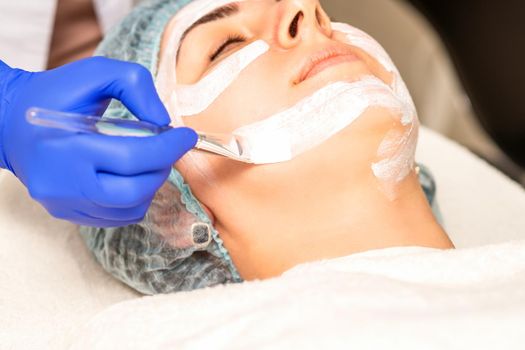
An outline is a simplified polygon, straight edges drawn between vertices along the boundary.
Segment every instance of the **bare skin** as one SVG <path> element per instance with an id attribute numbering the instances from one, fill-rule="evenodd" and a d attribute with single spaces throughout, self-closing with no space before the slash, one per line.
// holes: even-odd
<path id="1" fill-rule="evenodd" d="M 377 161 L 377 149 L 388 132 L 401 126 L 391 111 L 380 108 L 370 108 L 352 124 L 322 144 L 288 162 L 261 166 L 253 166 L 210 155 L 198 155 L 205 165 L 196 166 L 191 154 L 175 164 L 213 220 L 242 277 L 247 280 L 275 276 L 302 262 L 338 257 L 368 250 L 399 246 L 419 246 L 446 249 L 454 246 L 434 217 L 414 171 L 396 186 L 396 196 L 394 200 L 385 195 L 380 182 L 372 173 L 371 164 Z M 298 69 L 307 57 L 332 45 L 347 45 L 331 29 L 330 22 L 317 0 L 261 0 L 241 2 L 237 15 L 201 26 L 191 32 L 182 43 L 177 68 L 178 83 L 194 83 L 217 63 L 209 60 L 210 53 L 230 35 L 242 32 L 249 42 L 262 38 L 271 45 L 270 51 L 248 66 L 234 83 L 204 112 L 184 119 L 185 125 L 209 132 L 229 132 L 239 126 L 261 119 L 287 107 L 333 81 L 354 81 L 365 75 L 374 75 L 388 83 L 393 78 L 374 59 L 356 48 L 351 48 L 359 60 L 333 65 L 302 81 L 297 81 Z M 295 37 L 290 34 L 290 23 L 300 11 L 302 15 Z M 224 57 L 246 44 L 238 42 L 228 49 Z M 176 20 L 176 15 L 164 33 L 169 33 Z M 166 49 L 165 37 L 160 52 Z"/>

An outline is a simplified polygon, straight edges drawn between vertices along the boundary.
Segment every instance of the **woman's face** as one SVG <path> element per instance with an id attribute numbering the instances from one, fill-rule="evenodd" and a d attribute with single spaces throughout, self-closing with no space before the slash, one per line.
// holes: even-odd
<path id="1" fill-rule="evenodd" d="M 249 1 L 233 2 L 215 10 L 215 20 L 196 26 L 187 32 L 179 45 L 176 68 L 177 84 L 192 84 L 197 82 L 230 55 L 260 38 L 269 44 L 270 50 L 250 64 L 228 88 L 203 113 L 183 119 L 185 124 L 201 131 L 214 132 L 230 132 L 236 128 L 268 117 L 273 114 L 296 103 L 331 82 L 346 80 L 354 81 L 365 75 L 373 74 L 386 82 L 390 82 L 391 76 L 365 52 L 345 43 L 342 33 L 333 31 L 330 20 L 317 0 L 247 0 Z M 309 61 L 338 53 L 337 59 L 318 65 L 308 73 Z M 177 23 L 177 15 L 167 29 L 168 33 Z"/>
<path id="2" fill-rule="evenodd" d="M 330 83 L 338 81 L 356 81 L 363 77 L 372 75 L 389 84 L 393 78 L 388 71 L 366 52 L 345 42 L 345 35 L 332 29 L 331 21 L 317 0 L 246 0 L 214 9 L 189 29 L 175 48 L 170 46 L 169 36 L 183 20 L 184 10 L 174 17 L 166 29 L 161 47 L 161 66 L 166 63 L 168 51 L 176 51 L 176 84 L 193 84 L 199 81 L 228 57 L 256 40 L 264 40 L 269 46 L 269 50 L 250 63 L 211 105 L 201 113 L 181 118 L 185 125 L 204 132 L 229 133 L 237 128 L 266 118 L 289 107 Z M 313 236 L 320 221 L 340 219 L 349 195 L 354 199 L 361 195 L 360 186 L 377 186 L 369 165 L 377 160 L 377 150 L 385 134 L 403 126 L 397 125 L 391 111 L 381 108 L 370 108 L 353 123 L 320 145 L 285 163 L 253 166 L 212 155 L 197 153 L 189 154 L 175 165 L 189 184 L 196 196 L 207 209 L 241 273 L 246 278 L 259 275 L 251 269 L 242 267 L 250 265 L 248 261 L 256 256 L 274 256 L 286 246 L 297 246 L 297 237 L 292 233 L 297 229 L 307 236 L 310 232 Z M 284 267 L 276 260 L 275 270 Z M 282 254 L 294 254 L 287 250 Z"/>

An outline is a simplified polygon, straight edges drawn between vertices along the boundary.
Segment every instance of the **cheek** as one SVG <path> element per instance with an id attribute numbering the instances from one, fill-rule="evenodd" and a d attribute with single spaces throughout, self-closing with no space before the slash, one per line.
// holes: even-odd
<path id="1" fill-rule="evenodd" d="M 270 220 L 276 223 L 292 218 L 303 221 L 305 216 L 304 210 L 312 210 L 308 215 L 315 217 L 316 206 L 345 201 L 344 195 L 354 193 L 364 181 L 375 181 L 370 166 L 376 159 L 377 149 L 386 132 L 392 128 L 393 117 L 387 109 L 370 109 L 357 121 L 317 147 L 288 162 L 258 166 L 252 166 L 213 156 L 206 156 L 214 173 L 213 181 L 206 181 L 195 173 L 187 173 L 189 182 L 193 192 L 214 214 L 220 226 L 228 232 L 253 230 L 252 224 L 261 220 Z M 304 205 L 305 201 L 312 205 Z"/>
<path id="2" fill-rule="evenodd" d="M 352 47 L 357 55 L 365 64 L 372 74 L 383 81 L 385 83 L 390 85 L 393 81 L 393 74 L 387 71 L 375 58 L 365 51 L 358 47 L 349 44 L 346 38 L 345 34 L 338 32 L 334 31 L 334 39 L 342 43 L 352 46 Z"/>
<path id="3" fill-rule="evenodd" d="M 393 74 L 389 72 L 374 58 L 366 52 L 360 48 L 354 47 L 356 51 L 358 56 L 363 60 L 373 75 L 380 79 L 387 85 L 391 86 L 393 82 Z"/>
<path id="4" fill-rule="evenodd" d="M 294 101 L 290 102 L 290 91 L 285 79 L 281 78 L 278 71 L 273 67 L 277 66 L 271 62 L 271 58 L 263 56 L 246 68 L 232 84 L 203 112 L 197 115 L 182 118 L 186 125 L 200 131 L 214 133 L 229 133 L 238 128 L 266 118 L 285 108 Z"/>

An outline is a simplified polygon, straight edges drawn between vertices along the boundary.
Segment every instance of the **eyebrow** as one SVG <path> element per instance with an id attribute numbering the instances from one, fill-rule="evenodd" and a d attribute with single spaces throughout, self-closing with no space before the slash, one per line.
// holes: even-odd
<path id="1" fill-rule="evenodd" d="M 230 17 L 239 12 L 239 3 L 235 2 L 220 7 L 216 9 L 205 15 L 195 22 L 189 27 L 185 31 L 181 37 L 177 51 L 177 57 L 178 57 L 182 44 L 187 35 L 193 30 L 197 27 L 202 25 L 222 19 Z"/>

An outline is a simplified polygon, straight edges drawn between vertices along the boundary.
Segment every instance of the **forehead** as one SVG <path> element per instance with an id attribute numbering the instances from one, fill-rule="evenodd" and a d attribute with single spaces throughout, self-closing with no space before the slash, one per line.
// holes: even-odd
<path id="1" fill-rule="evenodd" d="M 249 1 L 251 0 L 240 0 L 236 1 L 228 0 L 194 0 L 177 12 L 173 18 L 169 22 L 165 29 L 161 46 L 161 51 L 165 48 L 178 48 L 183 37 L 188 29 L 202 17 L 223 6 L 235 3 L 240 3 Z"/>
<path id="2" fill-rule="evenodd" d="M 195 0 L 182 9 L 174 16 L 170 22 L 170 29 L 177 31 L 177 39 L 180 40 L 185 31 L 202 17 L 219 8 L 226 5 L 245 2 L 251 0 L 242 0 L 238 1 L 226 0 Z"/>

